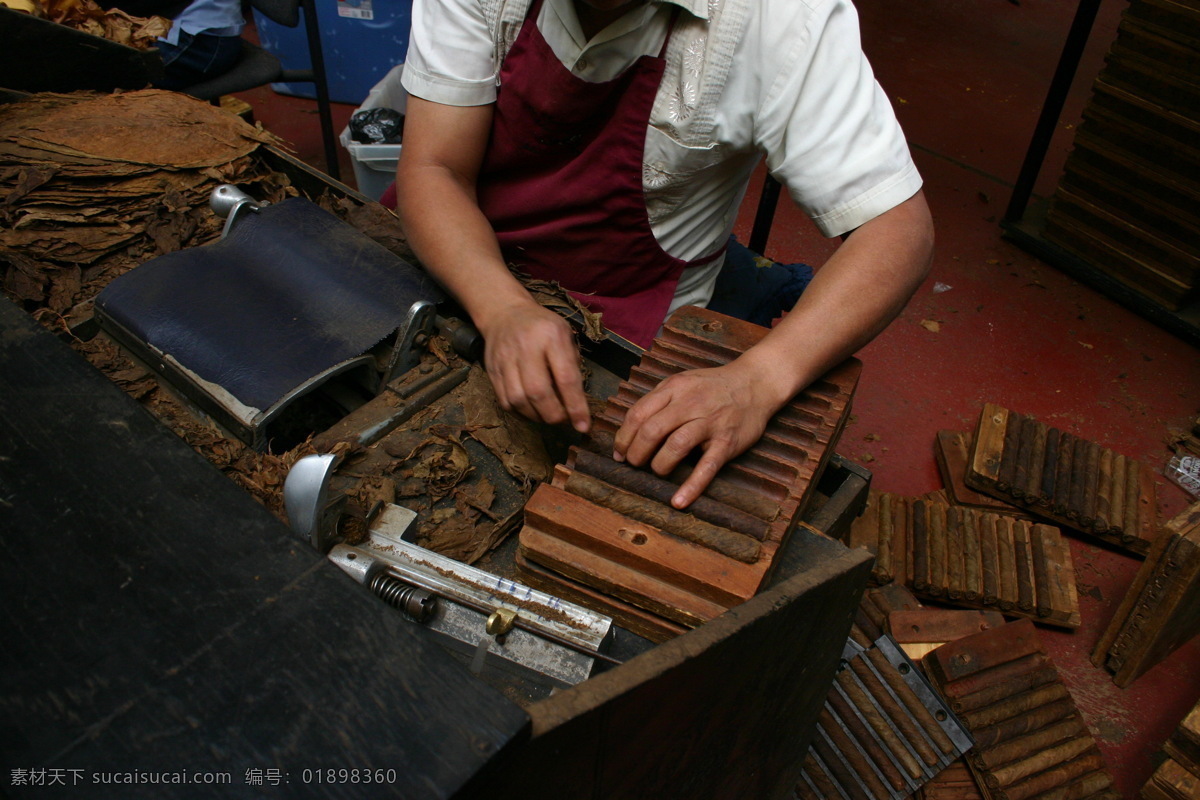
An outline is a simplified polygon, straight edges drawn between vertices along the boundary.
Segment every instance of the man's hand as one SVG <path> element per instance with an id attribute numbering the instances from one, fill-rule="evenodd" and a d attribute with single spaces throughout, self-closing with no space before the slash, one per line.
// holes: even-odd
<path id="1" fill-rule="evenodd" d="M 750 447 L 761 437 L 770 418 L 789 398 L 784 387 L 771 380 L 768 373 L 756 374 L 752 361 L 744 357 L 722 367 L 686 371 L 667 378 L 632 406 L 614 440 L 614 458 L 639 466 L 647 465 L 658 475 L 668 475 L 694 448 L 701 448 L 703 453 L 696 466 L 672 498 L 672 506 L 682 509 L 689 505 L 701 494 L 724 464 Z"/>
<path id="2" fill-rule="evenodd" d="M 485 342 L 485 365 L 501 406 L 506 410 L 515 411 L 531 419 L 554 425 L 569 422 L 579 432 L 586 433 L 590 425 L 590 416 L 579 367 L 579 356 L 569 324 L 557 314 L 533 302 L 510 307 L 490 315 L 483 333 Z"/>

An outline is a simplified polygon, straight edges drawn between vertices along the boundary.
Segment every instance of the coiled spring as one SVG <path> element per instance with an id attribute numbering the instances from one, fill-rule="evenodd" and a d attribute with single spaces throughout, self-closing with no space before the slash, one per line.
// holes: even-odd
<path id="1" fill-rule="evenodd" d="M 390 605 L 399 610 L 415 622 L 425 623 L 433 616 L 437 606 L 437 597 L 431 593 L 381 571 L 373 577 L 369 584 L 369 589 Z"/>

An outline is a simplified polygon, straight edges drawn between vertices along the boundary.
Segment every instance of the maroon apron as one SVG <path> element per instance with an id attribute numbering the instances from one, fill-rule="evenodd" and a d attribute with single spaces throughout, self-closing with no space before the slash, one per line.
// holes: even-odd
<path id="1" fill-rule="evenodd" d="M 535 0 L 502 67 L 490 141 L 478 181 L 478 203 L 496 231 L 505 259 L 537 279 L 556 280 L 589 308 L 603 314 L 603 325 L 644 348 L 649 346 L 664 320 L 684 268 L 713 260 L 724 250 L 689 264 L 664 252 L 652 233 L 643 192 L 643 150 L 651 110 L 664 72 L 666 43 L 658 56 L 642 56 L 616 79 L 598 84 L 582 80 L 562 65 L 535 25 L 541 0 Z"/>

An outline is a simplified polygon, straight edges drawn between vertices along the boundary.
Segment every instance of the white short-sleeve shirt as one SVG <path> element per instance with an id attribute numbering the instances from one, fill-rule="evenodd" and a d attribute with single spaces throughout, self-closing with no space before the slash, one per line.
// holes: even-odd
<path id="1" fill-rule="evenodd" d="M 891 106 L 861 50 L 857 16 L 849 0 L 638 0 L 627 14 L 587 42 L 570 0 L 544 0 L 536 24 L 563 65 L 585 81 L 604 81 L 615 77 L 638 58 L 661 52 L 674 5 L 681 7 L 667 54 L 668 67 L 649 121 L 644 157 L 643 181 L 652 230 L 665 252 L 689 262 L 716 251 L 729 238 L 748 180 L 760 157 L 766 156 L 768 168 L 827 237 L 847 233 L 916 194 L 922 184 Z M 515 0 L 415 0 L 403 82 L 407 92 L 434 102 L 464 106 L 494 103 L 497 87 L 496 45 L 483 4 Z M 672 306 L 708 303 L 721 259 L 684 272 Z M 734 29 L 716 22 L 721 14 L 737 15 L 736 41 L 719 47 L 709 37 Z M 704 125 L 701 140 L 689 135 L 689 126 Z M 711 75 L 721 82 L 713 91 Z"/>

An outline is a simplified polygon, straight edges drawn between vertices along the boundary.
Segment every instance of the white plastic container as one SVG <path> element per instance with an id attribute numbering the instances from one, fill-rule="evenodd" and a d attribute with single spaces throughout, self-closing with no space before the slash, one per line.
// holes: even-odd
<path id="1" fill-rule="evenodd" d="M 394 179 L 402 144 L 363 144 L 353 141 L 348 127 L 342 130 L 339 139 L 343 147 L 349 152 L 358 190 L 363 194 L 377 201 Z M 372 88 L 359 110 L 381 107 L 391 108 L 401 113 L 406 111 L 407 94 L 401 84 L 403 64 L 392 68 L 381 81 Z"/>

